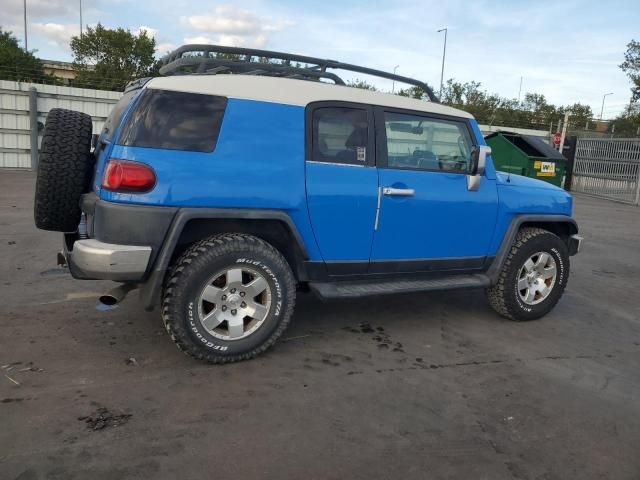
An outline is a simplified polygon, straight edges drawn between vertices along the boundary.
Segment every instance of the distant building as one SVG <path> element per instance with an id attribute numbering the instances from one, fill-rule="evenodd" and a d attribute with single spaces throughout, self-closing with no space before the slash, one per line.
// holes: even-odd
<path id="1" fill-rule="evenodd" d="M 61 79 L 63 84 L 67 85 L 76 77 L 75 72 L 73 68 L 73 64 L 69 62 L 58 61 L 54 60 L 47 60 L 43 59 L 41 61 L 43 65 L 44 72 L 57 78 Z"/>
<path id="2" fill-rule="evenodd" d="M 589 130 L 591 130 L 599 133 L 603 133 L 607 132 L 609 125 L 610 121 L 606 120 L 593 120 L 589 125 Z"/>

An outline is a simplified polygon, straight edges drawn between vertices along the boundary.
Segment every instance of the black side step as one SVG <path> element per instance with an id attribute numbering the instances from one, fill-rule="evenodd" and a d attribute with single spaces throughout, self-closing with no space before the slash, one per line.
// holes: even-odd
<path id="1" fill-rule="evenodd" d="M 369 280 L 356 282 L 352 281 L 340 281 L 329 283 L 309 283 L 310 289 L 320 297 L 328 299 L 337 298 L 352 298 L 376 295 L 381 295 L 413 292 L 467 288 L 485 288 L 490 286 L 490 279 L 484 274 L 472 274 L 470 275 L 457 275 L 434 279 L 404 280 L 381 280 L 373 281 Z"/>

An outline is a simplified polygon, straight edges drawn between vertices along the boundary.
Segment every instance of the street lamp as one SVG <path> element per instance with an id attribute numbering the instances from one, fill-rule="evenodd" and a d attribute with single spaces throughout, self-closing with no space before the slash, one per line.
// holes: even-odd
<path id="1" fill-rule="evenodd" d="M 600 120 L 604 119 L 603 118 L 604 103 L 605 103 L 606 96 L 614 94 L 612 93 L 614 92 L 610 92 L 603 95 L 602 105 L 601 110 L 600 116 Z"/>
<path id="2" fill-rule="evenodd" d="M 446 27 L 438 30 L 436 31 L 439 33 L 444 31 L 444 44 L 442 62 L 440 85 L 439 100 L 443 99 L 442 98 L 443 88 L 443 81 L 444 69 L 446 52 L 447 34 L 448 29 Z"/>
<path id="3" fill-rule="evenodd" d="M 392 82 L 392 93 L 395 93 L 395 78 Z M 394 76 L 396 73 L 396 71 L 399 66 L 400 65 L 396 65 L 393 70 Z"/>
<path id="4" fill-rule="evenodd" d="M 24 23 L 24 32 L 25 52 L 28 52 L 28 47 L 27 20 L 27 5 L 26 0 L 24 0 L 23 3 Z"/>

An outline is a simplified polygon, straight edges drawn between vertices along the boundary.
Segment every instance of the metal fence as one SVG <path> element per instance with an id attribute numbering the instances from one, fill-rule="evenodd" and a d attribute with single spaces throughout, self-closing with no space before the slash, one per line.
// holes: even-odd
<path id="1" fill-rule="evenodd" d="M 106 91 L 0 80 L 0 168 L 34 168 L 37 157 L 37 147 L 41 141 L 42 129 L 47 113 L 53 108 L 63 108 L 81 111 L 92 116 L 93 123 L 93 132 L 99 132 L 107 116 L 122 94 L 118 92 Z"/>
<path id="2" fill-rule="evenodd" d="M 640 139 L 578 139 L 573 171 L 572 191 L 578 192 L 627 203 L 638 205 L 640 200 Z"/>

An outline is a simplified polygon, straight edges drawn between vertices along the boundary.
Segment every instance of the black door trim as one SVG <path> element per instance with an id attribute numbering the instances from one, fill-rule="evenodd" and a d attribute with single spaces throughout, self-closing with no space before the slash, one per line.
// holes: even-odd
<path id="1" fill-rule="evenodd" d="M 486 271 L 493 262 L 494 257 L 482 256 L 478 257 L 465 257 L 403 260 L 380 260 L 372 262 L 364 261 L 330 261 L 326 262 L 318 261 L 306 261 L 306 270 L 310 281 L 332 281 L 357 278 L 362 279 L 374 277 L 402 277 L 415 274 L 444 274 L 477 273 Z"/>

